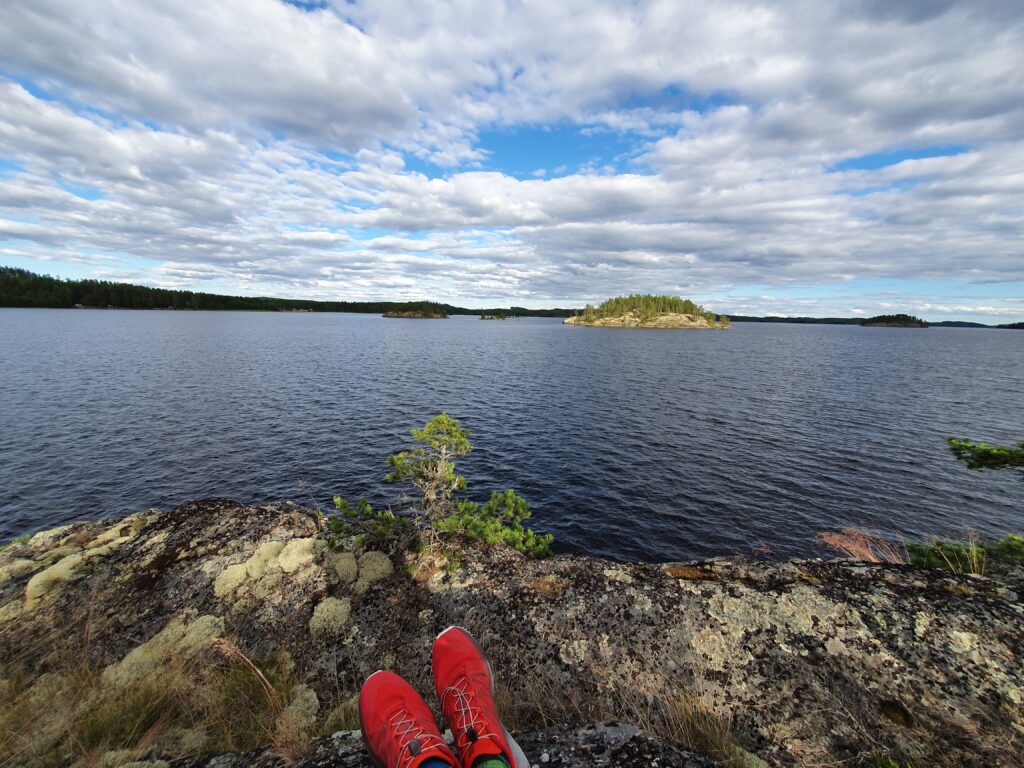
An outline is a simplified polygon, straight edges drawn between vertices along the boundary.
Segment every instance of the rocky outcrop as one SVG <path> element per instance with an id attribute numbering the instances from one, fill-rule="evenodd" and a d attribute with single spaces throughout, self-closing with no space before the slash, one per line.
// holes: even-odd
<path id="1" fill-rule="evenodd" d="M 379 551 L 329 549 L 316 515 L 289 502 L 252 507 L 215 498 L 116 521 L 80 523 L 49 531 L 0 551 L 0 686 L 18 677 L 38 705 L 71 663 L 88 662 L 104 686 L 127 686 L 224 638 L 249 660 L 282 659 L 294 686 L 289 705 L 323 724 L 350 705 L 361 681 L 377 668 L 392 668 L 424 692 L 430 691 L 430 647 L 435 634 L 452 623 L 467 627 L 488 651 L 498 677 L 500 703 L 535 764 L 582 765 L 578 755 L 614 755 L 619 766 L 651 765 L 659 749 L 659 765 L 710 765 L 662 739 L 611 726 L 579 730 L 581 724 L 619 719 L 703 749 L 729 731 L 732 750 L 750 765 L 872 764 L 884 758 L 916 765 L 1017 766 L 1024 729 L 1023 582 L 1019 574 L 992 579 L 896 566 L 813 560 L 783 562 L 725 559 L 689 564 L 622 564 L 569 555 L 531 561 L 512 551 L 465 546 L 394 561 Z M 351 735 L 317 740 L 302 757 L 311 765 L 364 765 Z M 177 741 L 152 740 L 150 760 L 181 756 Z M 544 734 L 533 730 L 546 722 L 573 726 Z"/>
<path id="2" fill-rule="evenodd" d="M 413 310 L 396 310 L 384 312 L 382 316 L 386 318 L 411 319 L 447 319 L 448 315 L 444 312 Z"/>
<path id="3" fill-rule="evenodd" d="M 517 738 L 524 751 L 538 765 L 547 768 L 610 768 L 664 766 L 668 768 L 714 768 L 715 763 L 706 757 L 645 733 L 632 726 L 612 723 L 581 727 L 558 727 L 518 734 Z M 374 768 L 374 764 L 365 753 L 359 731 L 345 731 L 311 742 L 308 755 L 292 765 L 296 768 Z M 181 768 L 279 768 L 284 764 L 280 756 L 268 747 L 253 752 L 194 759 L 183 764 Z"/>
<path id="4" fill-rule="evenodd" d="M 668 313 L 659 315 L 653 318 L 643 318 L 637 311 L 624 316 L 596 318 L 589 321 L 585 320 L 583 315 L 572 316 L 565 319 L 564 324 L 594 327 L 647 328 L 658 328 L 719 329 L 731 327 L 727 322 L 710 321 L 704 317 L 685 314 L 678 314 Z"/>

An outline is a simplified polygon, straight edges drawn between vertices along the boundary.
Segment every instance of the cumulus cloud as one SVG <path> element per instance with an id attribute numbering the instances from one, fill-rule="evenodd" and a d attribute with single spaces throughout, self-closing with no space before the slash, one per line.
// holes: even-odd
<path id="1" fill-rule="evenodd" d="M 886 295 L 840 295 L 836 287 L 859 281 L 904 280 L 958 284 L 965 300 L 905 294 L 899 299 L 933 314 L 1011 316 L 1024 274 L 1024 128 L 1024 13 L 1017 3 L 932 0 L 896 4 L 862 0 L 836 4 L 617 2 L 411 4 L 401 0 L 294 5 L 276 0 L 225 0 L 215 4 L 153 0 L 128 4 L 40 0 L 7 7 L 0 37 L 0 253 L 8 260 L 88 264 L 99 274 L 171 286 L 233 286 L 237 291 L 342 298 L 381 297 L 575 304 L 628 290 L 673 290 L 741 311 L 843 314 L 889 308 Z M 540 163 L 523 177 L 509 172 L 482 138 L 488 130 L 534 126 L 619 135 L 632 149 L 594 164 Z M 820 286 L 820 299 L 743 292 L 744 286 Z M 967 300 L 976 284 L 1005 285 L 1004 301 Z"/>

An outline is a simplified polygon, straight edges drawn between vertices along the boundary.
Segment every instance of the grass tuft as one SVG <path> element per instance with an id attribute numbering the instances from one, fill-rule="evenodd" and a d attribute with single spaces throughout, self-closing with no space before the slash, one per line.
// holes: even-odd
<path id="1" fill-rule="evenodd" d="M 860 529 L 848 527 L 838 532 L 820 532 L 817 539 L 832 549 L 842 552 L 853 559 L 871 563 L 905 564 L 909 562 L 909 556 L 905 550 L 881 537 Z"/>

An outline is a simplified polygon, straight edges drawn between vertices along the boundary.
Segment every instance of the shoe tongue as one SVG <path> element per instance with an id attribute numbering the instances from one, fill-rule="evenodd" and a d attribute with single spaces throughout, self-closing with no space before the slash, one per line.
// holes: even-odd
<path id="1" fill-rule="evenodd" d="M 488 736 L 479 737 L 472 739 L 466 750 L 466 755 L 461 755 L 463 766 L 472 766 L 480 756 L 499 756 L 503 754 L 503 750 L 499 746 L 493 739 Z"/>

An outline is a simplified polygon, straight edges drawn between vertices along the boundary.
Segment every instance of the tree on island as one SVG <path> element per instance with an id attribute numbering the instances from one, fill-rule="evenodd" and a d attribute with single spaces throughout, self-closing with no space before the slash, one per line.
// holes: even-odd
<path id="1" fill-rule="evenodd" d="M 861 321 L 860 326 L 902 327 L 927 328 L 929 324 L 918 317 L 906 314 L 893 314 L 889 315 L 879 315 Z"/>
<path id="2" fill-rule="evenodd" d="M 634 314 L 643 322 L 653 320 L 662 315 L 671 314 L 688 315 L 695 319 L 702 318 L 710 323 L 717 322 L 729 323 L 726 316 L 719 316 L 689 299 L 666 295 L 641 295 L 637 294 L 608 299 L 595 308 L 592 304 L 587 304 L 579 315 L 584 323 L 591 323 L 602 318 L 614 318 Z"/>

